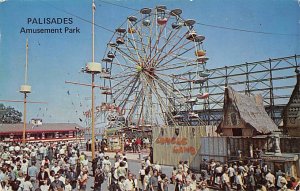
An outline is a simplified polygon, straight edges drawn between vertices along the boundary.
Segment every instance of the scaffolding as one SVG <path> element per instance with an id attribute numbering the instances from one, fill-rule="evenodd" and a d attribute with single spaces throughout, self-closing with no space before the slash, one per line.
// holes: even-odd
<path id="1" fill-rule="evenodd" d="M 189 91 L 194 95 L 198 92 L 200 88 L 205 88 L 209 93 L 209 98 L 199 102 L 194 105 L 194 112 L 198 113 L 201 119 L 205 121 L 206 124 L 211 125 L 215 125 L 219 123 L 223 116 L 224 88 L 227 86 L 231 86 L 237 91 L 247 94 L 259 94 L 263 95 L 265 108 L 269 115 L 278 126 L 282 120 L 282 112 L 290 97 L 296 83 L 296 73 L 298 66 L 300 55 L 295 55 L 286 57 L 271 59 L 260 61 L 229 66 L 226 66 L 207 70 L 210 74 L 207 81 L 203 85 L 203 87 L 192 86 L 193 80 L 190 76 L 196 76 L 196 71 L 180 74 L 180 77 L 186 78 L 192 80 L 174 80 L 174 84 L 181 84 L 182 89 L 179 91 Z"/>

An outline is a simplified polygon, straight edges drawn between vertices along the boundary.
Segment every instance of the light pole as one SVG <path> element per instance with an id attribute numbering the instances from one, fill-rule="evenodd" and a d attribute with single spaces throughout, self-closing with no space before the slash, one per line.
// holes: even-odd
<path id="1" fill-rule="evenodd" d="M 91 80 L 91 84 L 76 83 L 72 82 L 67 82 L 67 81 L 64 83 L 69 83 L 78 85 L 89 86 L 91 87 L 92 101 L 91 116 L 92 120 L 91 124 L 92 134 L 92 145 L 91 143 L 92 159 L 96 158 L 95 157 L 95 126 L 94 101 L 94 88 L 96 87 L 100 87 L 95 85 L 95 74 L 97 74 L 101 73 L 102 69 L 101 64 L 96 62 L 95 63 L 94 46 L 94 42 L 95 38 L 94 33 L 94 28 L 95 22 L 94 24 L 95 18 L 94 18 L 96 7 L 94 1 L 95 0 L 93 0 L 92 5 L 92 62 L 88 62 L 86 65 L 85 69 L 82 71 L 91 74 L 92 79 Z"/>
<path id="2" fill-rule="evenodd" d="M 29 85 L 27 85 L 27 78 L 28 62 L 28 39 L 26 39 L 26 56 L 25 73 L 25 77 L 24 81 L 25 81 L 24 85 L 22 85 L 20 89 L 20 93 L 23 93 L 24 95 L 24 102 L 23 100 L 24 105 L 23 122 L 23 137 L 22 141 L 24 145 L 26 141 L 26 110 L 27 98 L 27 94 L 30 93 L 31 93 L 31 86 Z"/>

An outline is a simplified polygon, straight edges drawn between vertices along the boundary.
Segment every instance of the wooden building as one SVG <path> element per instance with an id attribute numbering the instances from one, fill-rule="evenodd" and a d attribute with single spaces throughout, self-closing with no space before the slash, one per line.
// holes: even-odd
<path id="1" fill-rule="evenodd" d="M 290 98 L 290 99 L 283 112 L 283 128 L 284 130 L 289 136 L 294 137 L 300 137 L 300 75 L 298 71 L 297 78 L 297 82 Z"/>
<path id="2" fill-rule="evenodd" d="M 83 139 L 83 134 L 84 128 L 77 124 L 73 123 L 44 123 L 39 119 L 32 119 L 30 123 L 26 125 L 26 142 L 47 141 L 57 141 L 72 140 L 76 140 Z M 19 123 L 17 124 L 0 124 L 0 141 L 9 142 L 22 142 L 23 128 L 23 123 Z"/>
<path id="3" fill-rule="evenodd" d="M 153 162 L 161 164 L 168 165 L 176 166 L 179 161 L 188 161 L 192 169 L 197 169 L 199 163 L 195 159 L 198 155 L 198 151 L 201 146 L 200 143 L 201 137 L 206 136 L 206 128 L 203 126 L 171 126 L 167 127 L 152 127 L 152 139 L 153 153 L 154 159 L 153 157 Z"/>
<path id="4" fill-rule="evenodd" d="M 224 111 L 223 118 L 217 129 L 217 133 L 223 136 L 233 136 L 250 137 L 258 135 L 265 135 L 270 134 L 278 129 L 276 124 L 273 121 L 268 115 L 264 108 L 263 103 L 263 99 L 261 95 L 250 96 L 236 92 L 230 87 L 225 88 L 224 101 Z"/>

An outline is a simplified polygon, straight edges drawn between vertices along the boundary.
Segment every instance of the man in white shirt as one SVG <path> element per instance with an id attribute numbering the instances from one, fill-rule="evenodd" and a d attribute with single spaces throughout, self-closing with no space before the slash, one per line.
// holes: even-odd
<path id="1" fill-rule="evenodd" d="M 223 190 L 228 191 L 232 190 L 231 189 L 230 180 L 228 172 L 230 171 L 227 170 L 222 174 L 221 178 L 222 186 Z"/>
<path id="2" fill-rule="evenodd" d="M 128 177 L 125 181 L 124 184 L 125 191 L 134 191 L 135 189 L 135 183 L 133 179 L 132 174 L 131 175 L 129 172 Z"/>
<path id="3" fill-rule="evenodd" d="M 65 155 L 65 151 L 64 147 L 61 147 L 59 151 L 59 153 L 62 157 L 63 156 Z"/>
<path id="4" fill-rule="evenodd" d="M 272 174 L 270 169 L 268 169 L 268 173 L 266 174 L 265 178 L 268 182 L 268 186 L 271 187 L 275 186 L 275 176 Z"/>
<path id="5" fill-rule="evenodd" d="M 54 166 L 50 169 L 53 170 L 55 173 L 56 175 L 60 169 L 60 166 L 58 166 L 58 161 L 55 161 Z"/>
<path id="6" fill-rule="evenodd" d="M 42 145 L 39 149 L 40 160 L 43 160 L 44 159 L 44 155 L 45 147 Z"/>
<path id="7" fill-rule="evenodd" d="M 105 156 L 107 157 L 104 157 L 104 159 L 102 163 L 102 169 L 104 172 L 104 173 L 106 177 L 109 172 L 110 172 L 111 168 L 111 162 L 109 160 L 109 156 Z"/>
<path id="8" fill-rule="evenodd" d="M 145 163 L 145 167 L 148 168 L 146 167 L 151 166 L 150 157 L 148 156 Z"/>
<path id="9" fill-rule="evenodd" d="M 233 186 L 234 180 L 235 176 L 234 178 L 235 174 L 235 170 L 232 166 L 232 164 L 230 164 L 228 170 L 228 175 L 230 180 L 231 188 Z"/>
<path id="10" fill-rule="evenodd" d="M 65 185 L 66 179 L 63 175 L 62 177 L 60 172 L 57 173 L 57 174 L 59 178 L 59 180 L 63 182 Z"/>
<path id="11" fill-rule="evenodd" d="M 78 157 L 76 157 L 75 153 L 72 153 L 72 155 L 69 159 L 70 166 L 71 165 L 76 165 L 76 162 Z"/>

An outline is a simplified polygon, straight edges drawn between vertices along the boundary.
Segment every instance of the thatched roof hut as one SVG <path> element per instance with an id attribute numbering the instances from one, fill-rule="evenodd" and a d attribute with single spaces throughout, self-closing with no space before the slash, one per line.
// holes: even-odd
<path id="1" fill-rule="evenodd" d="M 263 99 L 261 95 L 247 96 L 249 95 L 242 94 L 235 91 L 230 87 L 225 88 L 224 103 L 224 111 L 223 118 L 217 129 L 218 133 L 224 136 L 249 136 L 264 135 L 269 134 L 277 130 L 277 125 L 273 121 L 268 115 L 263 105 Z"/>

